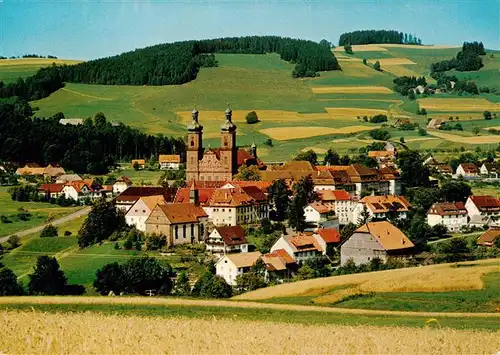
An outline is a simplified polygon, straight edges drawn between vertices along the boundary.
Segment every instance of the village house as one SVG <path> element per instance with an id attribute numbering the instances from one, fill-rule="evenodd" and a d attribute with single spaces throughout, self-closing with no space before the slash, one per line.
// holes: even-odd
<path id="1" fill-rule="evenodd" d="M 146 221 L 149 216 L 154 208 L 158 205 L 167 204 L 163 195 L 155 195 L 151 196 L 140 197 L 132 206 L 125 215 L 125 220 L 128 226 L 135 226 L 139 231 L 146 232 Z"/>
<path id="2" fill-rule="evenodd" d="M 237 186 L 228 188 L 221 188 L 214 190 L 211 196 L 206 209 L 211 220 L 214 225 L 229 225 L 231 226 L 258 223 L 265 218 L 269 218 L 269 202 L 267 196 L 258 187 L 252 186 L 241 187 Z"/>
<path id="3" fill-rule="evenodd" d="M 218 260 L 215 266 L 216 270 L 216 275 L 221 276 L 228 284 L 232 286 L 236 286 L 237 284 L 236 280 L 238 275 L 240 275 L 249 272 L 251 267 L 261 258 L 261 253 L 257 251 L 255 252 L 228 254 L 225 255 Z"/>
<path id="4" fill-rule="evenodd" d="M 147 234 L 153 234 L 162 235 L 166 237 L 167 247 L 183 244 L 190 244 L 205 240 L 207 216 L 203 209 L 199 206 L 191 203 L 187 203 L 156 205 L 145 222 Z"/>
<path id="5" fill-rule="evenodd" d="M 470 220 L 469 224 L 472 226 L 476 226 L 489 225 L 499 219 L 500 219 L 500 199 L 496 198 L 492 196 L 469 196 L 465 204 Z"/>
<path id="6" fill-rule="evenodd" d="M 298 263 L 302 263 L 308 260 L 323 257 L 325 251 L 317 240 L 313 235 L 313 232 L 304 232 L 291 235 L 284 235 L 279 238 L 271 248 L 270 251 L 273 252 L 282 249 Z"/>
<path id="7" fill-rule="evenodd" d="M 313 236 L 316 240 L 322 249 L 325 256 L 330 246 L 331 247 L 335 247 L 341 244 L 341 236 L 337 228 L 318 228 L 313 234 Z"/>
<path id="8" fill-rule="evenodd" d="M 351 219 L 352 212 L 356 204 L 354 200 L 348 192 L 343 190 L 321 190 L 316 192 L 321 203 L 322 204 L 329 208 L 329 210 L 333 211 L 338 218 L 339 224 L 342 225 L 348 224 Z"/>
<path id="9" fill-rule="evenodd" d="M 63 174 L 57 177 L 55 182 L 58 183 L 65 183 L 75 181 L 82 181 L 83 179 L 77 174 Z"/>
<path id="10" fill-rule="evenodd" d="M 456 174 L 457 176 L 470 177 L 477 177 L 478 175 L 478 169 L 475 164 L 471 163 L 463 163 L 458 166 L 456 170 Z"/>
<path id="11" fill-rule="evenodd" d="M 357 224 L 366 217 L 368 222 L 374 218 L 381 219 L 390 217 L 394 218 L 403 219 L 407 217 L 411 205 L 404 196 L 385 195 L 383 196 L 366 196 L 357 203 L 352 213 L 351 223 Z M 362 215 L 368 213 L 367 217 Z"/>
<path id="12" fill-rule="evenodd" d="M 442 225 L 446 227 L 449 232 L 460 232 L 463 228 L 467 226 L 468 222 L 468 218 L 467 211 L 464 204 L 461 202 L 441 202 L 437 203 L 434 203 L 429 209 L 427 213 L 427 222 L 431 227 L 437 225 Z"/>
<path id="13" fill-rule="evenodd" d="M 63 194 L 62 191 L 65 184 L 63 183 L 51 183 L 49 184 L 44 184 L 40 186 L 39 191 L 39 195 L 48 198 L 57 198 Z"/>
<path id="14" fill-rule="evenodd" d="M 121 210 L 126 213 L 130 208 L 139 198 L 149 196 L 162 195 L 167 203 L 173 202 L 177 189 L 173 188 L 166 188 L 159 186 L 131 186 L 114 198 L 117 209 Z"/>
<path id="15" fill-rule="evenodd" d="M 396 157 L 392 152 L 384 150 L 380 151 L 369 151 L 368 153 L 368 157 L 374 158 L 377 162 L 378 166 L 381 167 L 394 166 Z"/>
<path id="16" fill-rule="evenodd" d="M 432 118 L 427 125 L 427 129 L 439 130 L 443 124 L 444 123 L 441 119 L 437 118 Z"/>
<path id="17" fill-rule="evenodd" d="M 500 239 L 500 227 L 491 227 L 480 236 L 477 240 L 477 244 L 481 246 L 490 247 L 494 246 L 496 240 Z"/>
<path id="18" fill-rule="evenodd" d="M 279 249 L 272 252 L 262 255 L 261 259 L 264 264 L 266 270 L 265 275 L 265 279 L 268 281 L 276 281 L 281 282 L 290 279 L 296 271 L 298 266 L 293 258 L 283 249 Z"/>
<path id="19" fill-rule="evenodd" d="M 325 222 L 335 213 L 326 206 L 322 204 L 317 202 L 313 202 L 304 208 L 304 214 L 306 223 L 311 224 L 318 225 L 322 222 Z"/>
<path id="20" fill-rule="evenodd" d="M 132 160 L 131 161 L 131 168 L 135 168 L 136 164 L 137 165 L 139 169 L 144 169 L 145 167 L 146 162 L 145 159 L 134 159 Z"/>
<path id="21" fill-rule="evenodd" d="M 56 178 L 57 176 L 65 174 L 65 170 L 61 167 L 53 166 L 50 164 L 45 167 L 41 167 L 36 164 L 26 164 L 25 166 L 16 170 L 16 175 L 21 176 L 36 175 L 53 178 Z"/>
<path id="22" fill-rule="evenodd" d="M 453 170 L 451 166 L 452 165 L 444 164 L 438 164 L 435 168 L 437 172 L 443 175 L 452 176 L 453 174 Z"/>
<path id="23" fill-rule="evenodd" d="M 390 257 L 399 258 L 405 258 L 411 255 L 415 246 L 402 231 L 387 221 L 381 221 L 377 222 L 370 222 L 359 227 L 341 246 L 341 265 L 345 265 L 351 259 L 356 265 L 367 263 L 376 258 L 386 262 Z"/>
<path id="24" fill-rule="evenodd" d="M 181 160 L 180 155 L 170 155 L 160 154 L 158 160 L 160 167 L 160 169 L 165 170 L 179 170 L 181 162 Z"/>
<path id="25" fill-rule="evenodd" d="M 480 168 L 479 172 L 482 176 L 492 178 L 498 178 L 499 176 L 498 177 L 500 170 L 500 165 L 496 163 L 483 163 Z"/>
<path id="26" fill-rule="evenodd" d="M 113 185 L 113 193 L 115 194 L 119 194 L 121 193 L 131 186 L 132 186 L 132 182 L 129 178 L 125 176 L 122 176 L 118 178 Z"/>
<path id="27" fill-rule="evenodd" d="M 91 181 L 81 180 L 83 181 L 73 181 L 65 183 L 63 188 L 62 193 L 66 199 L 72 199 L 78 202 L 87 199 L 87 198 L 92 199 L 92 194 L 93 190 L 92 186 Z"/>
<path id="28" fill-rule="evenodd" d="M 224 254 L 237 252 L 248 253 L 248 244 L 245 231 L 241 226 L 237 225 L 235 226 L 216 226 L 212 231 L 205 242 L 207 251 L 216 254 Z"/>

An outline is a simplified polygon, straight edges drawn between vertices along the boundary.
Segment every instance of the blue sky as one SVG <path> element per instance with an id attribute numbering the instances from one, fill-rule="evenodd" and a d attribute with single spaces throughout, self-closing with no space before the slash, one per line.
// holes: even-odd
<path id="1" fill-rule="evenodd" d="M 464 41 L 482 40 L 487 48 L 500 50 L 500 1 L 396 0 L 363 1 L 333 0 L 272 0 L 268 1 L 246 0 L 219 1 L 117 0 L 113 1 L 79 0 L 33 0 L 29 1 L 11 0 L 0 0 L 0 55 L 8 56 L 29 53 L 52 54 L 62 58 L 89 59 L 112 55 L 153 44 L 190 39 L 213 38 L 226 36 L 259 35 L 269 34 L 309 39 L 318 41 L 324 38 L 336 43 L 341 33 L 358 29 L 393 29 L 417 34 L 427 44 L 460 44 Z"/>

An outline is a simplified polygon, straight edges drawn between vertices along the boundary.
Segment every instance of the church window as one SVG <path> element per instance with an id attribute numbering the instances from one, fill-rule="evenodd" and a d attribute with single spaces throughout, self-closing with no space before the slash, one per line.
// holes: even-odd
<path id="1" fill-rule="evenodd" d="M 195 144 L 194 139 L 191 139 L 190 143 L 191 147 L 194 147 Z"/>
<path id="2" fill-rule="evenodd" d="M 227 148 L 228 144 L 228 138 L 226 137 L 224 137 L 224 146 L 226 146 Z"/>

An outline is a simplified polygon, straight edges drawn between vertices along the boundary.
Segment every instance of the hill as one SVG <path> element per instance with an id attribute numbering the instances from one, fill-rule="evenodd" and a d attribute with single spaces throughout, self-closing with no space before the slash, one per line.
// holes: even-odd
<path id="1" fill-rule="evenodd" d="M 81 61 L 76 60 L 43 58 L 20 58 L 16 59 L 4 59 L 0 60 L 0 81 L 4 82 L 4 84 L 15 82 L 20 78 L 24 79 L 35 74 L 39 69 L 53 64 L 60 65 L 71 65 L 80 63 Z"/>
<path id="2" fill-rule="evenodd" d="M 454 57 L 461 48 L 446 46 L 422 46 L 389 44 L 353 45 L 354 54 L 348 55 L 339 47 L 333 50 L 343 70 L 324 72 L 317 78 L 293 79 L 291 73 L 295 66 L 283 60 L 276 54 L 215 54 L 219 67 L 201 68 L 196 79 L 186 84 L 165 86 L 111 86 L 70 83 L 47 98 L 32 103 L 38 108 L 37 117 L 48 116 L 61 111 L 68 117 L 85 118 L 101 111 L 112 121 L 121 121 L 151 133 L 183 136 L 192 106 L 196 104 L 209 142 L 217 146 L 218 123 L 223 119 L 223 111 L 229 101 L 238 121 L 239 145 L 249 145 L 255 140 L 263 160 L 286 160 L 301 150 L 312 149 L 321 154 L 333 145 L 340 153 L 349 153 L 373 142 L 366 130 L 380 128 L 379 124 L 366 123 L 360 118 L 381 113 L 389 115 L 389 125 L 400 119 L 407 119 L 424 127 L 428 117 L 444 118 L 457 117 L 465 130 L 449 132 L 443 137 L 439 131 L 421 137 L 416 130 L 402 131 L 387 126 L 394 142 L 403 137 L 408 147 L 415 149 L 452 152 L 462 148 L 470 150 L 479 146 L 484 149 L 495 149 L 500 141 L 500 137 L 483 128 L 500 126 L 496 120 L 484 121 L 482 117 L 484 109 L 500 113 L 500 96 L 489 94 L 467 97 L 450 94 L 442 94 L 412 101 L 394 92 L 392 80 L 401 75 L 426 76 L 429 82 L 433 82 L 429 75 L 430 64 Z M 485 66 L 478 71 L 457 73 L 458 77 L 475 79 L 478 86 L 500 87 L 500 52 L 488 50 L 483 59 Z M 262 123 L 248 125 L 243 121 L 246 113 L 253 110 L 257 112 Z M 381 63 L 382 71 L 373 70 L 372 65 L 377 60 Z M 415 114 L 419 108 L 426 108 L 428 116 Z M 263 145 L 267 139 L 273 140 L 273 147 Z M 475 127 L 482 128 L 477 136 L 473 131 Z M 304 126 L 309 127 L 305 138 Z M 363 58 L 367 59 L 367 66 L 362 63 Z"/>

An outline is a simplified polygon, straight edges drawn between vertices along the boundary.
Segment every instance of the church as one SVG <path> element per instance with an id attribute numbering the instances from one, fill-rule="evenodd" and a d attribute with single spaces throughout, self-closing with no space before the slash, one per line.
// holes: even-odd
<path id="1" fill-rule="evenodd" d="M 192 123 L 187 127 L 188 131 L 186 159 L 186 181 L 231 181 L 237 172 L 239 167 L 244 165 L 248 166 L 255 165 L 261 169 L 265 169 L 265 165 L 257 156 L 257 149 L 255 143 L 251 146 L 250 152 L 242 148 L 238 148 L 236 142 L 236 126 L 232 121 L 232 111 L 228 108 L 225 112 L 225 121 L 221 126 L 221 130 L 220 134 L 221 142 L 220 148 L 204 148 L 202 136 L 203 134 L 203 127 L 199 122 L 198 117 L 199 113 L 195 108 L 192 112 Z"/>

